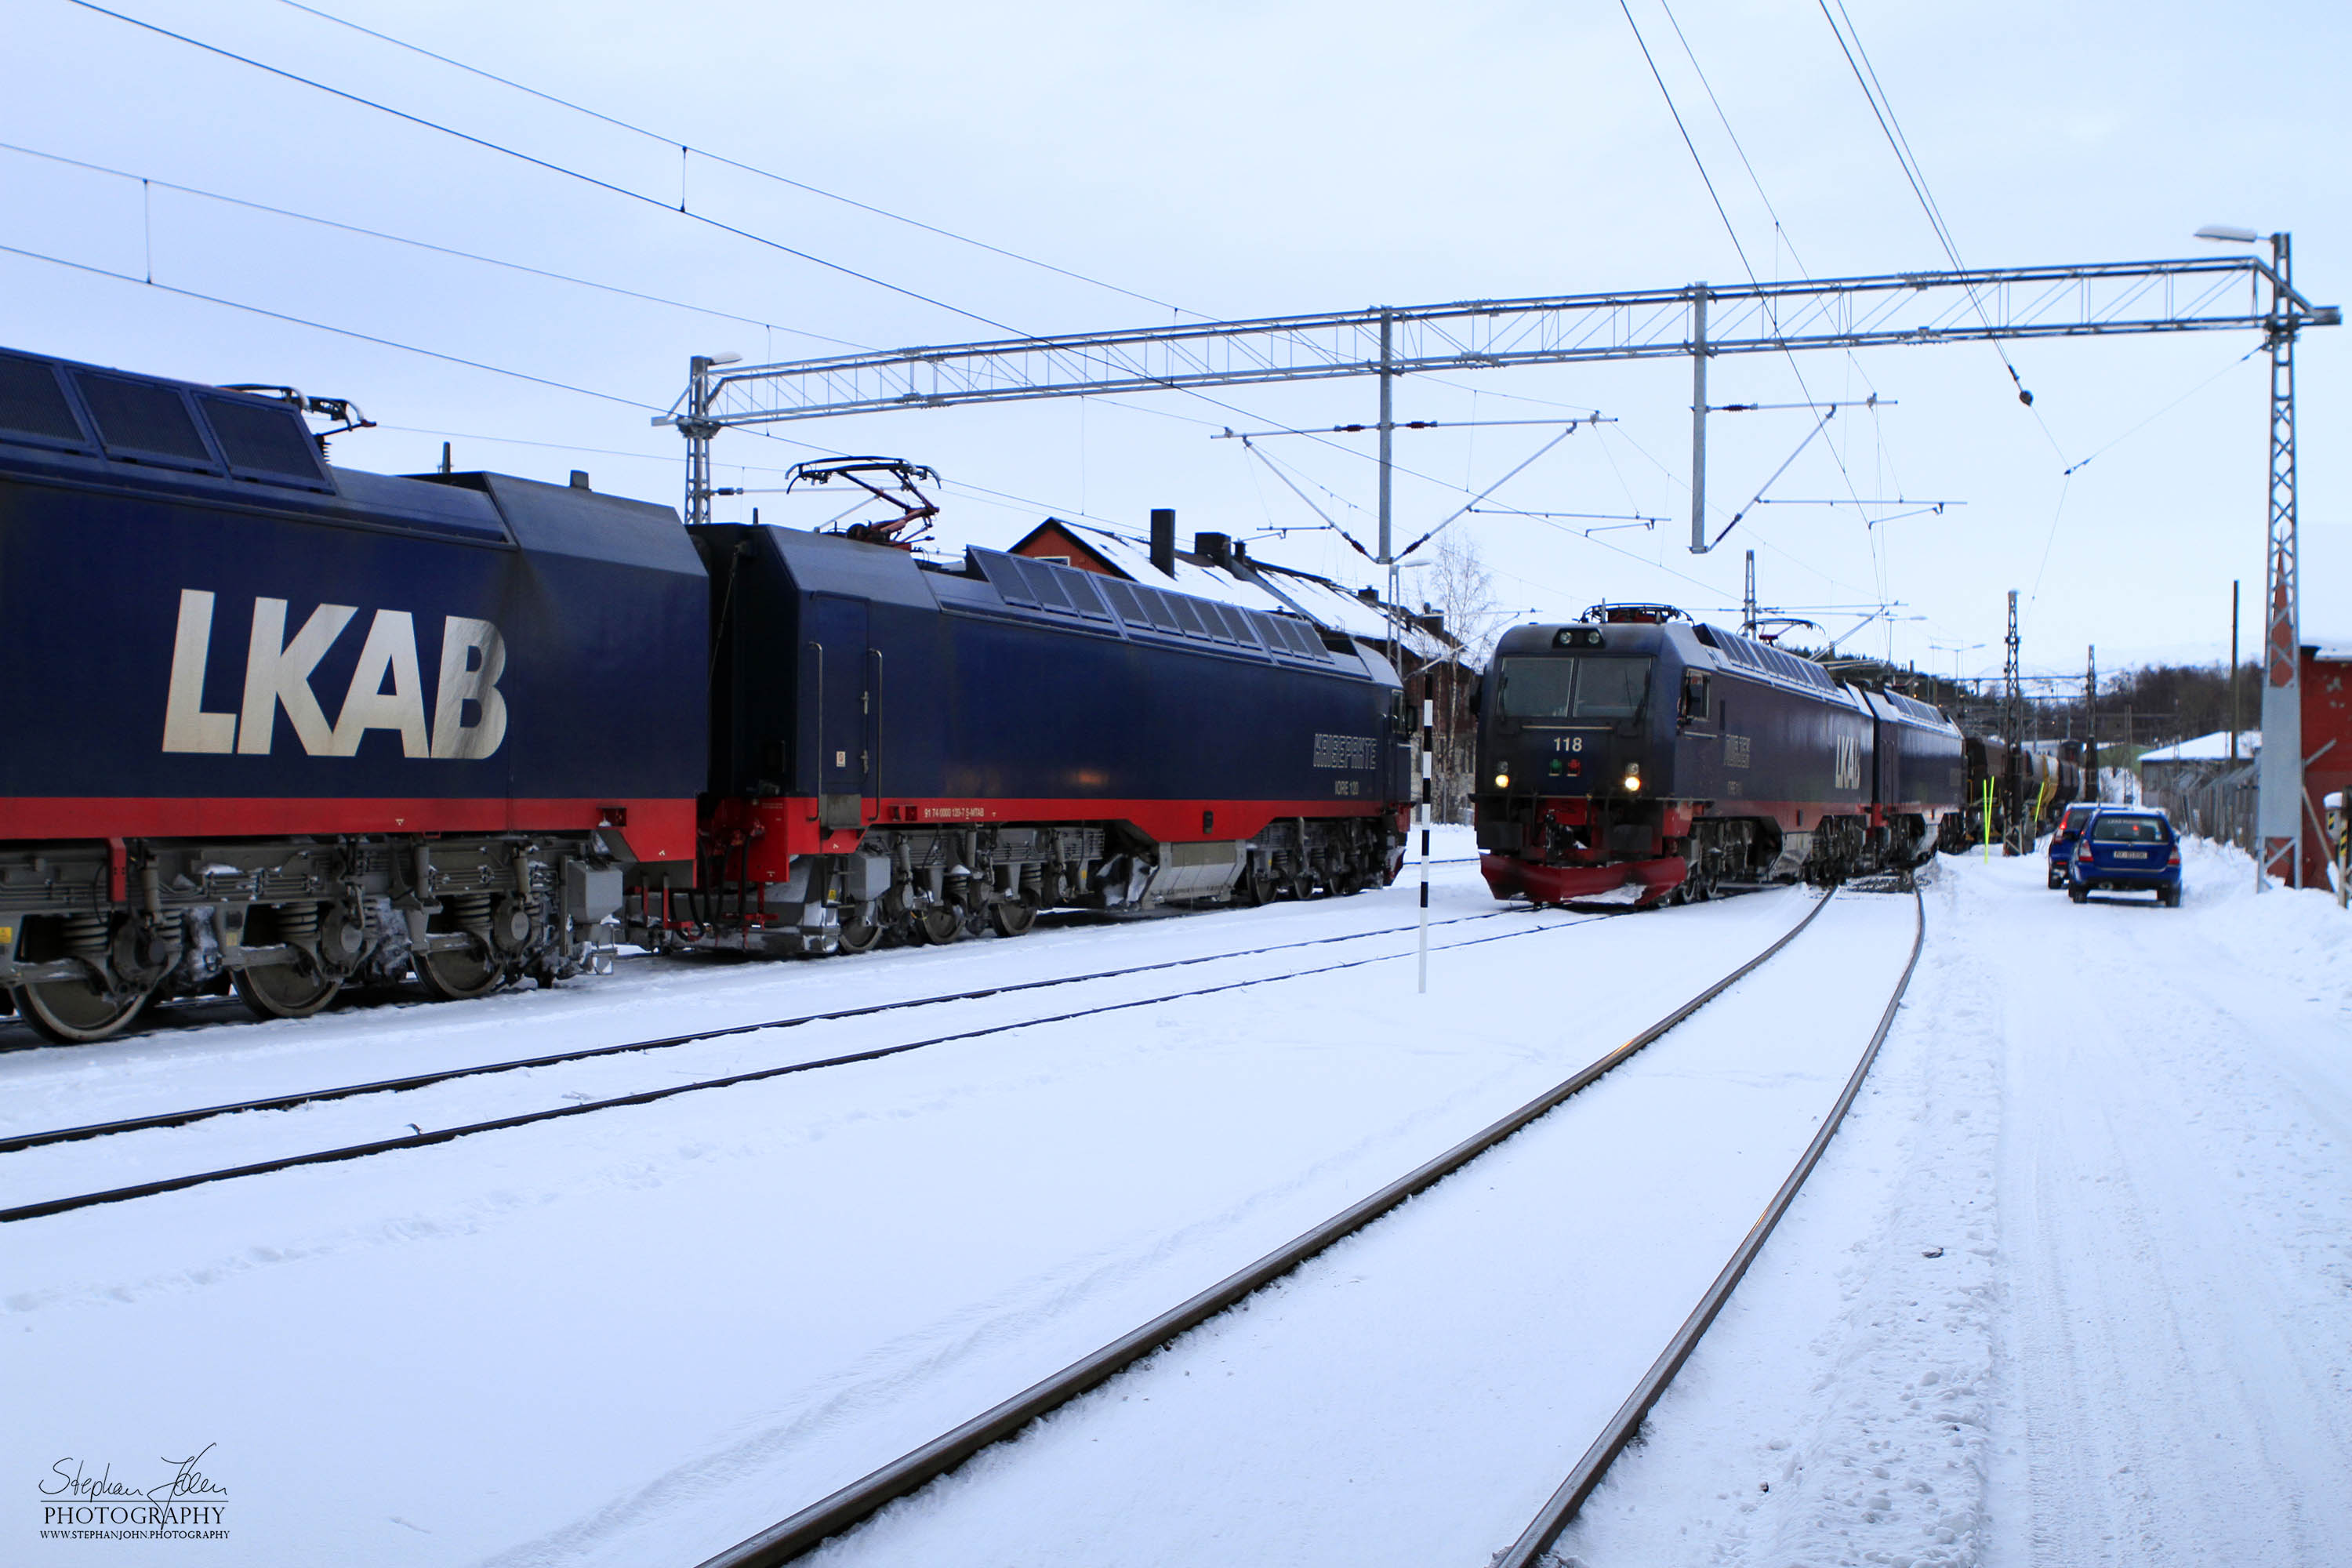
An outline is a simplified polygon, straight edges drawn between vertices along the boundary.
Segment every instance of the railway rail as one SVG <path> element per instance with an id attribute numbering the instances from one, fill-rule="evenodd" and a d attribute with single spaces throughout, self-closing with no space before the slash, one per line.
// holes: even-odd
<path id="1" fill-rule="evenodd" d="M 782 1064 L 459 1125 L 168 1177 L 0 1208 L 1 1225 L 155 1195 L 221 1181 L 430 1146 L 470 1136 L 815 1070 L 867 1062 L 940 1045 L 1410 958 L 1408 953 L 1386 953 L 1044 1016 L 1021 1018 L 809 1060 Z M 178 1126 L 247 1110 L 283 1110 L 377 1093 L 403 1092 L 456 1079 L 667 1048 L 766 1030 L 835 1022 L 1309 948 L 1402 934 L 1414 927 L 1397 926 L 1045 980 L 1023 982 L 706 1030 L 288 1095 L 0 1138 L 0 1153 Z M 1559 931 L 1612 917 L 1599 914 L 1446 943 L 1440 952 Z M 1497 910 L 1432 923 L 1452 925 L 1479 922 L 1525 911 Z"/>
<path id="2" fill-rule="evenodd" d="M 1642 1052 L 1780 954 L 1801 935 L 1827 906 L 1833 893 L 1817 900 L 1802 920 L 1760 952 L 1607 1054 L 1463 1142 L 1201 1293 L 982 1414 L 704 1562 L 699 1568 L 776 1568 L 864 1522 L 887 1504 L 913 1493 L 1253 1296 L 1337 1243 L 1364 1229 L 1533 1124 Z M 1874 1060 L 1916 967 L 1925 931 L 1924 903 L 1914 893 L 1917 927 L 1908 962 L 1865 1053 L 1811 1144 L 1696 1311 L 1574 1472 L 1514 1547 L 1514 1563 L 1530 1563 L 1556 1539 L 1704 1333 L 1820 1157 Z"/>
<path id="3" fill-rule="evenodd" d="M 285 1021 L 256 1016 L 245 1003 L 232 995 L 177 1000 L 153 1010 L 135 1037 L 148 1037 L 160 1030 L 186 1032 L 222 1026 L 244 1026 Z M 1040 915 L 1034 930 L 1064 929 L 1092 924 L 1125 924 L 1167 918 L 1190 918 L 1203 911 L 1161 908 L 1144 911 L 1048 911 Z M 82 1048 L 58 1046 L 10 1010 L 5 992 L 0 992 L 0 1056 L 21 1051 Z M 422 992 L 394 989 L 376 998 L 355 994 L 338 998 L 337 1005 L 420 1005 L 427 1000 Z M 659 952 L 634 951 L 616 955 L 614 963 L 634 964 L 667 956 Z M 1433 857 L 1425 863 L 1431 867 L 1477 864 L 1477 856 Z M 227 1107 L 231 1110 L 267 1108 L 257 1105 Z M 1407 863 L 1408 872 L 1423 863 L 1416 860 Z M 0 1152 L 11 1147 L 6 1141 L 0 1141 Z"/>

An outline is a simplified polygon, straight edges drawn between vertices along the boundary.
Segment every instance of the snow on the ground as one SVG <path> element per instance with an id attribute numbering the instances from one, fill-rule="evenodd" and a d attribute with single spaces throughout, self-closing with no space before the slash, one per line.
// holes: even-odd
<path id="1" fill-rule="evenodd" d="M 148 1487 L 196 1449 L 232 1499 L 222 1562 L 690 1564 L 1172 1305 L 1559 1079 L 1788 928 L 1809 898 L 1799 890 L 1587 921 L 1521 910 L 1433 931 L 1431 995 L 1413 994 L 1412 872 L 1396 888 L 1344 900 L 1054 931 L 831 963 L 638 966 L 556 993 L 159 1035 L 92 1051 L 0 1051 L 0 1128 L 25 1130 L 895 998 L 1387 928 L 1235 973 L 1391 952 L 1391 961 L 441 1145 L 0 1227 L 0 1473 L 44 1482 L 62 1458 Z M 1559 1551 L 1575 1563 L 2045 1568 L 2134 1563 L 2326 1563 L 2352 1551 L 2352 922 L 2321 892 L 2254 892 L 2243 856 L 2192 841 L 2184 909 L 2046 891 L 2041 858 L 1947 858 L 1927 892 L 1928 944 L 1910 999 L 1852 1117 L 1756 1268 Z M 1702 1027 L 1579 1107 L 1593 1152 L 1624 1145 L 1610 1183 L 1578 1173 L 1579 1141 L 1517 1140 L 1488 1178 L 1456 1180 L 1121 1384 L 1196 1385 L 1140 1427 L 1109 1388 L 832 1550 L 864 1562 L 1161 1563 L 1191 1552 L 1233 1563 L 1476 1563 L 1510 1538 L 1588 1437 L 1586 1408 L 1650 1360 L 1724 1251 L 1722 1173 L 1788 1158 L 1720 1133 L 1734 1100 L 1825 1094 L 1874 1015 L 1813 967 L 1717 1003 L 1755 1042 L 1735 1060 Z M 725 1051 L 363 1101 L 319 1131 L 493 1112 L 526 1086 L 556 1098 L 1045 1014 L 1073 989 L 743 1037 Z M 1479 1289 L 1494 1253 L 1532 1235 L 1556 1269 L 1619 1247 L 1620 1284 Z M 1456 832 L 1432 896 L 1439 920 L 1494 911 Z M 1873 943 L 1817 927 L 1784 955 L 1834 953 L 1840 975 L 1887 967 Z M 0 1513 L 0 1562 L 48 1559 L 31 1498 Z M 198 1543 L 81 1541 L 77 1562 L 180 1563 Z M 1085 987 L 1087 999 L 1185 990 L 1225 971 L 1211 965 Z M 142 1142 L 142 1162 L 235 1150 L 220 1123 Z M 1343 1517 L 1369 1489 L 1378 1538 L 1297 1531 L 1289 1516 Z M 1072 1451 L 1083 1485 L 1023 1493 Z M 1642 1142 L 1662 1115 L 1688 1118 L 1675 1142 Z M 987 1532 L 923 1536 L 963 1510 Z M 1866 903 L 1907 931 L 1907 898 Z"/>
<path id="2" fill-rule="evenodd" d="M 919 1563 L 1476 1564 L 1513 1541 L 1670 1339 L 1805 1147 L 1852 1073 L 1908 954 L 1916 924 L 1912 900 L 1849 894 L 1835 901 L 1784 954 L 1594 1087 L 1358 1237 L 1339 1244 L 1279 1284 L 811 1559 L 830 1568 Z"/>
<path id="3" fill-rule="evenodd" d="M 260 1562 L 677 1563 L 724 1546 L 990 1405 L 1237 1268 L 1553 1083 L 1786 929 L 1805 901 L 1792 891 L 1651 915 L 1593 919 L 1519 911 L 1434 933 L 1430 995 L 1415 995 L 1410 932 L 1390 935 L 1391 963 L 988 1038 L 361 1161 L 219 1184 L 0 1229 L 0 1470 L 39 1477 L 67 1456 L 123 1474 L 213 1442 L 209 1473 L 234 1483 L 236 1542 Z M 276 1026 L 223 1034 L 267 1042 L 266 1063 L 336 1082 L 386 1069 L 364 1044 L 384 1031 L 427 1057 L 450 1053 L 440 1028 L 469 1030 L 487 1055 L 512 1055 L 703 1016 L 774 1016 L 839 1000 L 810 990 L 942 992 L 943 963 L 972 984 L 1031 950 L 1032 939 L 885 957 L 931 962 L 714 969 L 709 994 L 666 977 L 663 998 L 595 1008 L 596 986 L 506 1000 L 482 1028 L 461 1008 L 395 1011 L 392 1029 L 333 1019 L 321 1058 Z M 1073 933 L 1063 963 L 1084 970 L 1288 934 L 1297 906 Z M 170 1104 L 205 1103 L 257 1071 L 237 1045 L 199 1033 L 183 1042 L 216 1067 L 173 1070 Z M 1410 927 L 1416 896 L 1410 877 L 1394 888 L 1322 907 L 1364 924 Z M 1493 912 L 1472 865 L 1440 868 L 1434 915 Z M 183 1543 L 82 1543 L 121 1561 Z M 1591 994 L 1559 983 L 1580 972 L 1610 979 Z M 72 1070 L 106 1078 L 97 1054 Z"/>
<path id="4" fill-rule="evenodd" d="M 1900 1568 L 2097 1568 L 2105 1564 L 2314 1564 L 2352 1560 L 2352 926 L 2323 893 L 2253 889 L 2252 862 L 2232 848 L 2190 840 L 2181 910 L 2122 898 L 2076 906 L 2044 887 L 2041 858 L 1947 858 L 1929 899 L 1931 937 L 1910 1000 L 1843 1131 L 1724 1315 L 1558 1551 L 1573 1563 L 1888 1564 Z"/>

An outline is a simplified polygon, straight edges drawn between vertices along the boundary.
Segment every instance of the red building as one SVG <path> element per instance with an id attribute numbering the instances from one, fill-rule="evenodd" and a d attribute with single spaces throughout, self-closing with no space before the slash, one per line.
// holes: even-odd
<path id="1" fill-rule="evenodd" d="M 2326 799 L 2329 795 L 2352 791 L 2352 647 L 2304 647 L 2301 650 L 2301 737 L 2305 763 L 2304 784 L 2307 809 L 2302 826 L 2302 886 L 2324 889 L 2331 886 L 2327 870 L 2329 849 L 2323 824 L 2327 821 Z"/>

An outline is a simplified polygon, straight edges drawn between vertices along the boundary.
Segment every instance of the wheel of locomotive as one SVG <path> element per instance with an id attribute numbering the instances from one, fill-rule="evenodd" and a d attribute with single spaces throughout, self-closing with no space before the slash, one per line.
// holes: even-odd
<path id="1" fill-rule="evenodd" d="M 324 1009 L 342 987 L 339 979 L 310 974 L 289 963 L 233 971 L 232 983 L 236 994 L 256 1016 L 265 1019 L 308 1017 Z"/>
<path id="2" fill-rule="evenodd" d="M 1269 902 L 1276 896 L 1277 881 L 1270 869 L 1253 867 L 1244 869 L 1235 884 L 1234 894 L 1235 901 L 1246 907 L 1261 907 Z"/>
<path id="3" fill-rule="evenodd" d="M 989 917 L 991 923 L 999 935 L 1009 938 L 1021 936 L 1032 929 L 1037 913 L 1036 906 L 1024 900 L 1000 900 L 989 907 Z"/>
<path id="4" fill-rule="evenodd" d="M 418 980 L 428 995 L 436 1001 L 467 1000 L 488 994 L 504 984 L 506 976 L 499 965 L 468 948 L 416 952 L 414 964 Z"/>
<path id="5" fill-rule="evenodd" d="M 837 951 L 844 953 L 862 953 L 871 951 L 881 942 L 885 928 L 880 922 L 856 919 L 846 919 L 840 921 L 836 934 Z"/>
<path id="6" fill-rule="evenodd" d="M 916 915 L 916 930 L 923 940 L 935 945 L 945 945 L 960 940 L 965 932 L 964 913 L 961 907 L 951 903 L 940 902 L 923 909 Z"/>
<path id="7" fill-rule="evenodd" d="M 41 1035 L 58 1044 L 86 1044 L 110 1037 L 140 1013 L 153 987 L 140 987 L 124 995 L 112 995 L 82 980 L 63 980 L 25 984 L 13 993 L 16 1008 Z"/>
<path id="8" fill-rule="evenodd" d="M 1330 890 L 1333 895 L 1342 897 L 1352 896 L 1361 891 L 1365 884 L 1363 876 L 1352 865 L 1338 870 L 1331 879 Z"/>

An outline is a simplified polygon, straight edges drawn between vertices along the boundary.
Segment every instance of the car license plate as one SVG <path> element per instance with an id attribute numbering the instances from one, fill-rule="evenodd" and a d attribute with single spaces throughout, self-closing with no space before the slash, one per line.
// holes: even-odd
<path id="1" fill-rule="evenodd" d="M 2145 860 L 2149 857 L 2147 851 L 2116 851 L 2116 858 L 2120 860 Z"/>

